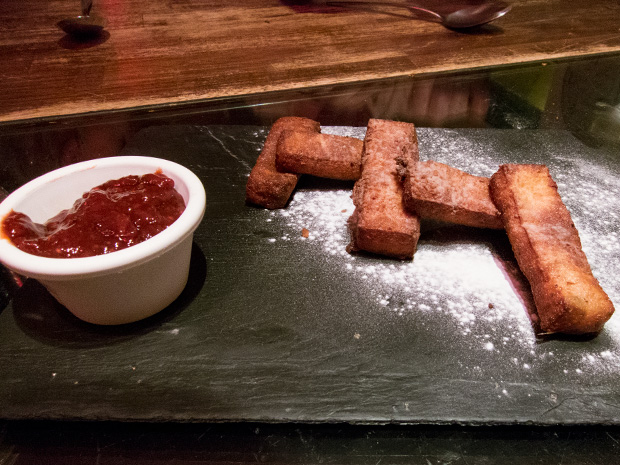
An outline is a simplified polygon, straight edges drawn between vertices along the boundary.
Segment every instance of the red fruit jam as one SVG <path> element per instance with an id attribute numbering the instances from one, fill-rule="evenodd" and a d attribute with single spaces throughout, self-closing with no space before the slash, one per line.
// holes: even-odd
<path id="1" fill-rule="evenodd" d="M 22 251 L 36 255 L 53 258 L 74 258 L 100 255 L 124 249 L 149 239 L 165 229 L 175 221 L 185 209 L 184 199 L 174 188 L 174 181 L 159 171 L 141 176 L 132 175 L 109 181 L 92 189 L 75 202 L 72 208 L 61 212 L 43 224 L 34 223 L 26 214 L 12 211 L 2 221 L 2 235 L 8 237 Z"/>

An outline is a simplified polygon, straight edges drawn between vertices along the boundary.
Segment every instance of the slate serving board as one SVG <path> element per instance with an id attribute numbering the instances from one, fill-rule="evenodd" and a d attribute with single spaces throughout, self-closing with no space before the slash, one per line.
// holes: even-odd
<path id="1" fill-rule="evenodd" d="M 419 248 L 412 263 L 347 253 L 346 220 L 351 213 L 350 184 L 303 177 L 288 208 L 273 212 L 247 206 L 244 197 L 246 179 L 267 134 L 267 127 L 154 126 L 140 131 L 122 152 L 168 158 L 188 166 L 203 180 L 207 194 L 207 212 L 196 233 L 190 281 L 182 296 L 169 308 L 144 322 L 118 327 L 96 327 L 76 320 L 35 281 L 27 281 L 0 312 L 0 417 L 8 419 L 63 419 L 173 421 L 259 421 L 292 422 L 527 424 L 620 423 L 620 315 L 613 316 L 600 336 L 586 340 L 536 338 L 528 314 L 533 308 L 527 283 L 518 269 L 504 233 L 425 222 Z M 617 153 L 587 147 L 565 131 L 456 130 L 419 128 L 421 159 L 436 159 L 478 175 L 491 175 L 500 163 L 547 163 L 576 224 L 594 272 L 616 306 L 620 303 L 620 220 L 616 202 L 620 195 L 620 164 Z M 328 132 L 363 137 L 364 128 L 324 128 Z"/>

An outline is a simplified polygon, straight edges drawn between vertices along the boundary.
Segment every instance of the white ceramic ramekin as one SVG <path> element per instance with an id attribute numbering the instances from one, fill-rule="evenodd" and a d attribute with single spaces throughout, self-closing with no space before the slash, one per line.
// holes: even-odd
<path id="1" fill-rule="evenodd" d="M 128 248 L 103 255 L 81 258 L 47 258 L 25 253 L 14 246 L 8 238 L 0 236 L 0 262 L 16 273 L 40 281 L 59 302 L 80 319 L 94 324 L 111 325 L 134 322 L 159 312 L 178 297 L 187 283 L 194 232 L 204 216 L 206 201 L 204 186 L 192 171 L 171 161 L 149 157 L 131 156 L 118 156 L 87 161 L 61 168 L 34 179 L 9 195 L 0 205 L 0 220 L 13 210 L 25 213 L 35 222 L 42 223 L 73 204 L 86 191 L 109 180 L 131 175 L 142 175 L 160 170 L 175 182 L 175 187 L 185 200 L 186 209 L 172 225 L 152 238 Z"/>

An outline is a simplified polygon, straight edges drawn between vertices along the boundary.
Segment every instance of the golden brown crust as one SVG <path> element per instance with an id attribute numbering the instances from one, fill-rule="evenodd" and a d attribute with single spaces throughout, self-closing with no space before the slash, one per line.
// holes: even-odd
<path id="1" fill-rule="evenodd" d="M 285 117 L 279 119 L 273 124 L 267 137 L 262 150 L 251 172 L 246 185 L 246 202 L 270 209 L 284 208 L 299 179 L 299 175 L 278 171 L 275 164 L 277 143 L 280 136 L 284 130 L 291 129 L 314 132 L 320 132 L 320 123 L 309 119 L 298 117 Z"/>
<path id="2" fill-rule="evenodd" d="M 276 155 L 276 166 L 278 170 L 295 173 L 312 175 L 331 179 L 350 180 L 357 180 L 361 172 L 361 153 L 363 145 L 363 141 L 356 138 L 305 131 L 295 130 L 284 130 L 279 140 Z"/>
<path id="3" fill-rule="evenodd" d="M 418 160 L 418 146 L 414 124 L 382 120 L 371 119 L 368 124 L 362 155 L 362 171 L 360 179 L 355 183 L 352 199 L 356 208 L 348 223 L 351 234 L 350 251 L 363 250 L 369 252 L 404 259 L 413 257 L 420 234 L 420 222 L 417 216 L 406 209 L 403 200 L 402 185 L 398 168 L 397 160 L 401 159 L 411 162 Z"/>
<path id="4" fill-rule="evenodd" d="M 489 178 L 474 176 L 444 164 L 433 161 L 425 161 L 413 163 L 407 166 L 404 182 L 404 197 L 406 206 L 415 212 L 423 218 L 430 218 L 470 226 L 483 228 L 504 229 L 499 212 L 491 200 L 489 189 Z"/>
<path id="5" fill-rule="evenodd" d="M 568 210 L 562 201 L 547 168 L 542 165 L 502 165 L 491 179 L 490 190 L 492 198 L 502 215 L 502 219 L 519 266 L 530 283 L 540 322 L 540 329 L 546 333 L 585 334 L 599 332 L 614 312 L 614 306 L 592 273 L 586 257 L 582 250 L 579 236 Z"/>

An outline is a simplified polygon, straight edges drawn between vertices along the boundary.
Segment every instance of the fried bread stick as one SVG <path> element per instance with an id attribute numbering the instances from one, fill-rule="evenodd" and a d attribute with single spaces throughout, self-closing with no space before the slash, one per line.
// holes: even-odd
<path id="1" fill-rule="evenodd" d="M 509 164 L 501 166 L 491 179 L 490 190 L 492 198 L 499 210 L 509 239 L 519 266 L 530 283 L 542 331 L 546 333 L 584 334 L 598 333 L 614 311 L 613 304 L 593 275 L 581 245 L 580 239 L 569 212 L 557 192 L 557 187 L 545 165 L 513 165 Z"/>
<path id="2" fill-rule="evenodd" d="M 406 166 L 406 175 L 404 181 L 404 198 L 406 206 L 423 218 L 429 218 L 469 226 L 484 228 L 503 229 L 503 224 L 498 211 L 491 199 L 489 191 L 489 178 L 470 175 L 460 170 L 435 161 L 419 161 Z"/>
<path id="3" fill-rule="evenodd" d="M 279 119 L 273 124 L 267 137 L 262 150 L 251 172 L 246 185 L 246 202 L 270 209 L 285 208 L 291 194 L 295 188 L 299 178 L 298 174 L 282 172 L 278 171 L 275 164 L 277 143 L 283 131 L 289 129 L 319 133 L 321 124 L 310 119 L 298 117 L 284 117 Z"/>
<path id="4" fill-rule="evenodd" d="M 278 143 L 276 155 L 276 166 L 278 170 L 295 173 L 312 175 L 325 178 L 344 180 L 358 180 L 361 170 L 361 153 L 363 145 L 363 140 L 350 137 L 336 135 L 316 133 L 305 131 L 287 130 L 282 133 Z"/>
<path id="5" fill-rule="evenodd" d="M 351 236 L 351 242 L 347 250 L 354 251 L 360 250 L 402 259 L 412 258 L 420 235 L 420 221 L 417 215 L 406 209 L 403 200 L 403 191 L 397 160 L 404 159 L 408 164 L 419 160 L 417 138 L 414 125 L 409 123 L 372 119 L 368 123 L 362 154 L 362 169 L 361 176 L 354 186 L 352 197 L 355 209 L 348 222 Z"/>

